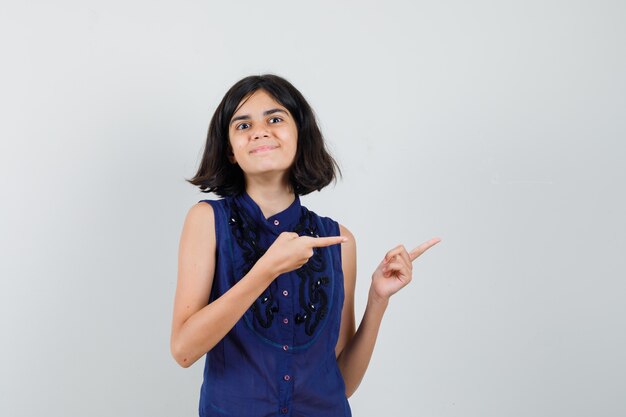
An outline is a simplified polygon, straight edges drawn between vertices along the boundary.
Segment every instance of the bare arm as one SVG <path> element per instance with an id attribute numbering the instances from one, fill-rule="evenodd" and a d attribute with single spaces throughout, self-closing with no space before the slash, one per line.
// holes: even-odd
<path id="1" fill-rule="evenodd" d="M 360 384 L 368 367 L 374 348 L 382 319 L 388 302 L 383 300 L 373 300 L 370 294 L 364 315 L 357 331 L 355 333 L 354 297 L 356 278 L 356 243 L 354 237 L 348 229 L 340 225 L 341 234 L 350 238 L 342 247 L 342 266 L 343 270 L 345 295 L 339 339 L 337 344 L 336 353 L 338 357 L 338 364 L 346 386 L 346 394 L 348 398 L 354 393 Z"/>
<path id="2" fill-rule="evenodd" d="M 376 300 L 370 294 L 364 314 L 358 329 L 350 341 L 344 349 L 338 359 L 338 364 L 344 378 L 346 389 L 346 396 L 349 398 L 356 391 L 362 380 L 365 374 L 370 362 L 384 313 L 388 304 L 388 300 Z"/>
<path id="3" fill-rule="evenodd" d="M 215 259 L 216 243 L 213 208 L 207 203 L 198 203 L 189 210 L 182 231 L 179 248 L 178 280 L 175 298 L 171 338 L 171 352 L 178 364 L 187 368 L 216 345 L 221 340 L 243 315 L 247 309 L 275 277 L 266 269 L 256 264 L 245 277 L 219 298 L 207 305 L 209 299 L 215 268 Z"/>
<path id="4" fill-rule="evenodd" d="M 410 282 L 412 269 L 411 262 L 432 245 L 436 244 L 440 240 L 434 239 L 421 245 L 409 254 L 401 245 L 388 252 L 373 274 L 365 312 L 359 326 L 358 330 L 354 331 L 354 293 L 356 278 L 356 244 L 353 236 L 345 227 L 341 226 L 341 234 L 349 238 L 348 242 L 342 246 L 342 264 L 344 276 L 345 299 L 339 338 L 336 351 L 338 364 L 346 386 L 346 396 L 350 397 L 356 390 L 360 384 L 369 365 L 383 317 L 389 302 L 389 297 Z"/>

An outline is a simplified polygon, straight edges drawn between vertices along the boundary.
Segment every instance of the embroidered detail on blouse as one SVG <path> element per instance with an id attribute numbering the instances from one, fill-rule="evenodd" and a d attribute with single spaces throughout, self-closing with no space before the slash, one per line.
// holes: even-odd
<path id="1" fill-rule="evenodd" d="M 299 302 L 302 312 L 295 315 L 295 322 L 297 325 L 304 324 L 306 334 L 312 337 L 319 322 L 327 315 L 328 298 L 327 294 L 323 286 L 327 286 L 330 280 L 326 275 L 320 276 L 326 269 L 326 262 L 320 248 L 315 247 L 313 256 L 300 268 L 296 272 L 300 278 L 299 295 Z M 319 237 L 313 216 L 310 211 L 305 209 L 303 215 L 300 220 L 294 231 L 300 235 L 305 235 Z"/>
<path id="2" fill-rule="evenodd" d="M 295 324 L 300 325 L 304 324 L 305 333 L 310 336 L 314 334 L 318 324 L 327 316 L 329 300 L 326 288 L 331 281 L 326 273 L 327 265 L 321 248 L 313 248 L 314 253 L 307 263 L 295 271 L 300 279 L 298 299 L 301 311 L 295 315 Z M 233 198 L 230 205 L 229 224 L 236 241 L 243 254 L 243 263 L 242 276 L 248 273 L 252 267 L 267 250 L 259 245 L 259 226 L 239 203 Z M 270 285 L 255 301 L 250 308 L 256 321 L 264 328 L 269 328 L 272 324 L 274 317 L 279 310 L 276 294 L 278 290 L 275 279 Z M 302 213 L 294 232 L 301 236 L 305 235 L 319 237 L 316 223 L 313 214 L 303 206 Z"/>
<path id="3" fill-rule="evenodd" d="M 242 276 L 247 274 L 259 258 L 265 253 L 266 249 L 259 246 L 258 242 L 259 238 L 259 229 L 257 224 L 234 199 L 231 207 L 229 221 L 234 237 L 242 251 L 244 260 L 242 274 Z M 275 314 L 279 310 L 277 305 L 270 285 L 255 301 L 250 308 L 255 318 L 262 327 L 267 328 L 271 326 Z"/>

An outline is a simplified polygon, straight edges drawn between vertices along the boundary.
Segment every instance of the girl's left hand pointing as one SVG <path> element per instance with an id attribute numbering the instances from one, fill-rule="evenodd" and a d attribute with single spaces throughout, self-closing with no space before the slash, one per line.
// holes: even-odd
<path id="1" fill-rule="evenodd" d="M 431 247 L 440 242 L 441 238 L 433 238 L 428 241 L 423 243 L 408 253 L 403 245 L 399 245 L 388 252 L 373 273 L 370 291 L 378 298 L 385 301 L 409 283 L 412 279 L 412 262 Z"/>

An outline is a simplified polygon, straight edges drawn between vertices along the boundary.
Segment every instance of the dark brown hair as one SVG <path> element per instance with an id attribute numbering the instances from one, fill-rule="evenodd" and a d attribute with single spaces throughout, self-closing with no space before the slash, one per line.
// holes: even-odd
<path id="1" fill-rule="evenodd" d="M 240 102 L 259 89 L 264 90 L 289 111 L 295 120 L 298 134 L 297 149 L 294 162 L 289 173 L 290 184 L 295 194 L 305 195 L 315 190 L 319 191 L 332 181 L 336 181 L 336 172 L 341 173 L 339 167 L 327 150 L 313 111 L 303 96 L 293 85 L 283 78 L 272 74 L 247 76 L 232 86 L 227 92 L 218 106 L 210 122 L 206 143 L 199 169 L 193 178 L 186 181 L 197 186 L 204 192 L 213 192 L 222 197 L 236 195 L 245 191 L 245 180 L 243 172 L 239 166 L 230 162 L 228 156 L 230 151 L 229 132 L 229 123 Z"/>

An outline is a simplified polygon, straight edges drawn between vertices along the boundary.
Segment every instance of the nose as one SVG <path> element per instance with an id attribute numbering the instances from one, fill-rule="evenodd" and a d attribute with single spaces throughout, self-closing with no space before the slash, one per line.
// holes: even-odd
<path id="1" fill-rule="evenodd" d="M 268 137 L 269 133 L 266 127 L 262 125 L 257 125 L 257 126 L 252 133 L 253 140 L 254 139 L 259 139 L 263 137 Z"/>

